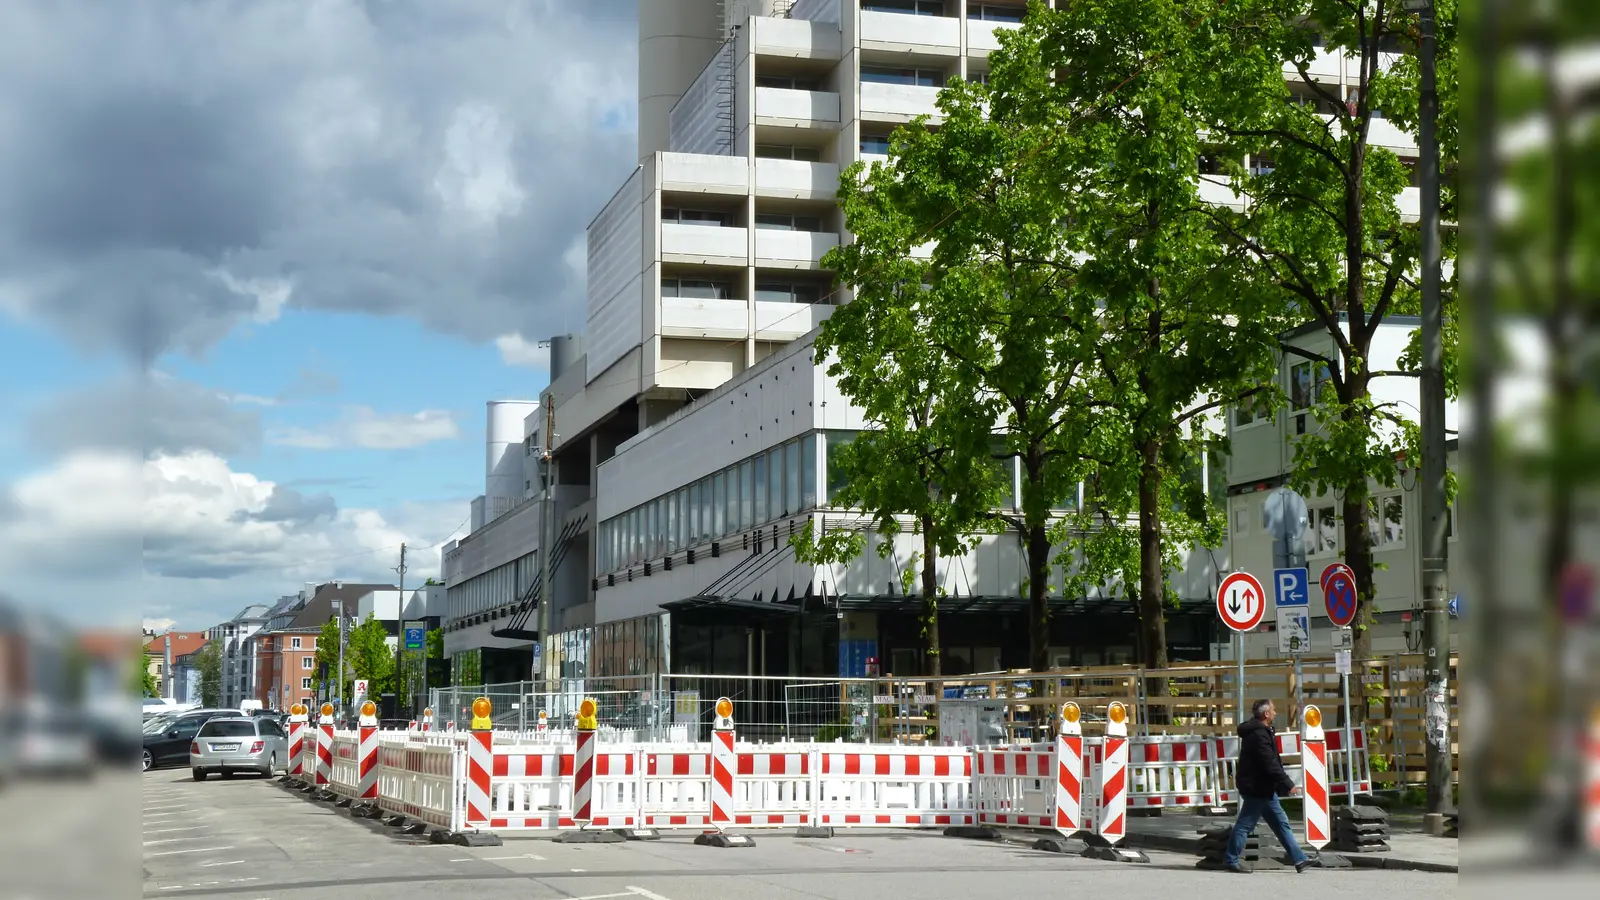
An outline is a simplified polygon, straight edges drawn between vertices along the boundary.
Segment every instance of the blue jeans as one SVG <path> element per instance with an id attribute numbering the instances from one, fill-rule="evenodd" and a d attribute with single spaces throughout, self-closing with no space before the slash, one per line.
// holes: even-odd
<path id="1" fill-rule="evenodd" d="M 1225 861 L 1226 865 L 1238 865 L 1248 837 L 1264 815 L 1269 826 L 1287 852 L 1291 863 L 1297 865 L 1306 859 L 1294 834 L 1286 814 L 1275 796 L 1265 797 L 1241 797 L 1239 813 L 1226 850 Z"/>

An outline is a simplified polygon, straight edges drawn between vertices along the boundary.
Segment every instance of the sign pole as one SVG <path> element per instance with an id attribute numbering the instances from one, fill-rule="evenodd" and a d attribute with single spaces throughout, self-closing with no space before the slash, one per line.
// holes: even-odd
<path id="1" fill-rule="evenodd" d="M 1236 726 L 1243 724 L 1245 720 L 1244 713 L 1246 704 L 1244 678 L 1244 641 L 1242 632 L 1236 632 L 1235 637 L 1236 648 L 1235 652 L 1236 660 L 1236 689 L 1238 697 L 1237 701 Z"/>
<path id="2" fill-rule="evenodd" d="M 1351 729 L 1350 676 L 1348 671 L 1341 675 L 1343 689 L 1344 723 L 1343 745 L 1344 749 L 1347 803 L 1352 808 L 1356 805 L 1355 794 L 1354 762 L 1356 758 Z"/>

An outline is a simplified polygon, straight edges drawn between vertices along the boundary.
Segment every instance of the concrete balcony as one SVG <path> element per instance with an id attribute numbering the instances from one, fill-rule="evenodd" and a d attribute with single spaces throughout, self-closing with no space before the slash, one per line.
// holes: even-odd
<path id="1" fill-rule="evenodd" d="M 1386 119 L 1374 119 L 1369 126 L 1368 137 L 1370 145 L 1383 147 L 1404 155 L 1414 156 L 1419 152 L 1415 138 Z"/>
<path id="2" fill-rule="evenodd" d="M 771 158 L 757 158 L 756 163 L 756 196 L 776 198 L 832 200 L 836 193 L 839 176 L 839 168 L 836 164 Z"/>
<path id="3" fill-rule="evenodd" d="M 987 57 L 989 53 L 1000 48 L 997 32 L 1008 29 L 1017 29 L 1021 27 L 1019 23 L 973 20 L 967 20 L 967 40 L 969 57 Z"/>
<path id="4" fill-rule="evenodd" d="M 745 228 L 669 223 L 661 223 L 660 259 L 665 262 L 707 264 L 744 265 L 748 257 L 747 234 Z"/>
<path id="5" fill-rule="evenodd" d="M 1213 175 L 1199 175 L 1198 180 L 1198 197 L 1204 202 L 1239 210 L 1244 209 L 1245 197 L 1236 190 L 1228 177 Z"/>
<path id="6" fill-rule="evenodd" d="M 1409 222 L 1420 220 L 1421 202 L 1420 187 L 1404 187 L 1397 199 L 1397 206 L 1402 220 Z"/>
<path id="7" fill-rule="evenodd" d="M 838 245 L 839 239 L 837 234 L 829 232 L 794 231 L 757 228 L 755 236 L 756 265 L 768 268 L 789 269 L 821 269 L 821 259 L 829 250 Z"/>
<path id="8" fill-rule="evenodd" d="M 749 313 L 747 304 L 744 300 L 662 297 L 660 333 L 663 337 L 726 339 L 744 338 L 748 335 Z"/>
<path id="9" fill-rule="evenodd" d="M 917 116 L 928 115 L 938 119 L 939 113 L 936 104 L 940 88 L 927 86 L 863 82 L 860 86 L 860 108 L 862 118 L 881 121 L 906 122 Z"/>
<path id="10" fill-rule="evenodd" d="M 659 155 L 662 190 L 690 193 L 729 194 L 744 195 L 747 189 L 748 175 L 747 161 L 744 157 L 664 152 Z"/>
<path id="11" fill-rule="evenodd" d="M 759 124 L 798 127 L 836 127 L 840 119 L 840 99 L 838 93 L 759 87 L 756 91 L 755 113 Z"/>
<path id="12" fill-rule="evenodd" d="M 960 32 L 961 20 L 953 17 L 925 16 L 891 12 L 861 11 L 859 21 L 860 42 L 863 48 L 902 53 L 917 53 L 926 55 L 957 56 L 960 51 Z"/>
<path id="13" fill-rule="evenodd" d="M 842 35 L 836 23 L 827 23 L 759 16 L 752 19 L 754 53 L 762 56 L 836 61 L 842 58 Z"/>
<path id="14" fill-rule="evenodd" d="M 765 302 L 758 301 L 755 305 L 756 325 L 755 339 L 784 342 L 799 339 L 831 315 L 834 307 L 828 305 Z"/>

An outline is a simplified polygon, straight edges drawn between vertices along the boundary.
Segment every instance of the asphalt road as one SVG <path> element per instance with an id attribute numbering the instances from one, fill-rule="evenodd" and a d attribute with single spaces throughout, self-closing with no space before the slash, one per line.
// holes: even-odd
<path id="1" fill-rule="evenodd" d="M 194 783 L 186 770 L 163 770 L 143 776 L 143 897 L 226 897 L 247 900 L 395 900 L 470 895 L 476 900 L 750 900 L 885 900 L 886 896 L 928 900 L 1009 900 L 1030 896 L 1057 897 L 1094 889 L 1110 896 L 1181 896 L 1186 900 L 1236 900 L 1242 891 L 1293 892 L 1296 899 L 1357 895 L 1415 898 L 1456 897 L 1455 876 L 1369 870 L 1314 871 L 1301 875 L 1281 869 L 1244 876 L 1195 870 L 1192 856 L 1156 853 L 1148 865 L 1118 864 L 1038 852 L 1017 844 L 962 841 L 933 833 L 851 834 L 824 841 L 804 840 L 776 832 L 756 833 L 754 848 L 724 849 L 694 846 L 688 836 L 622 844 L 568 845 L 507 835 L 503 846 L 478 848 L 427 844 L 251 777 Z"/>

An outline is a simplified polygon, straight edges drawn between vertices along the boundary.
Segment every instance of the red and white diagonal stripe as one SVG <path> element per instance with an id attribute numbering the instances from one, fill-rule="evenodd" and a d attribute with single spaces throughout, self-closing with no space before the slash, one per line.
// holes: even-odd
<path id="1" fill-rule="evenodd" d="M 1303 756 L 1304 790 L 1303 807 L 1307 844 L 1319 850 L 1329 842 L 1331 833 L 1326 742 L 1319 740 L 1305 740 L 1303 744 Z"/>
<path id="2" fill-rule="evenodd" d="M 593 780 L 595 773 L 595 732 L 588 730 L 577 730 L 576 735 L 576 748 L 574 768 L 574 820 L 582 825 L 588 824 L 592 817 Z"/>
<path id="3" fill-rule="evenodd" d="M 316 747 L 317 752 L 315 778 L 315 783 L 319 786 L 326 786 L 331 782 L 332 760 L 332 748 L 334 736 L 334 726 L 330 723 L 318 725 Z"/>
<path id="4" fill-rule="evenodd" d="M 378 729 L 374 726 L 360 726 L 359 731 L 358 760 L 359 782 L 358 798 L 363 799 L 376 799 L 378 795 L 377 753 L 379 748 Z"/>
<path id="5" fill-rule="evenodd" d="M 1070 837 L 1083 828 L 1082 810 L 1083 738 L 1079 735 L 1057 735 L 1056 760 L 1057 771 L 1055 797 L 1056 803 L 1055 828 L 1064 835 Z"/>
<path id="6" fill-rule="evenodd" d="M 1119 842 L 1126 834 L 1127 770 L 1129 755 L 1128 738 L 1108 736 L 1104 740 L 1104 762 L 1101 768 L 1100 790 L 1101 794 L 1099 819 L 1095 832 L 1113 844 Z"/>
<path id="7" fill-rule="evenodd" d="M 302 758 L 305 723 L 291 718 L 289 732 L 289 763 L 288 774 L 292 776 L 301 776 L 303 769 L 303 762 Z"/>
<path id="8" fill-rule="evenodd" d="M 734 746 L 734 732 L 730 730 L 713 730 L 712 735 L 711 755 L 712 769 L 710 800 L 710 814 L 711 824 L 716 827 L 733 824 L 733 781 L 739 765 Z"/>
<path id="9" fill-rule="evenodd" d="M 468 760 L 466 787 L 466 826 L 487 827 L 492 812 L 490 786 L 491 774 L 494 768 L 493 732 L 488 730 L 472 731 L 467 742 Z"/>
<path id="10" fill-rule="evenodd" d="M 1600 711 L 1596 711 L 1588 730 L 1585 753 L 1584 804 L 1584 827 L 1591 850 L 1600 851 Z"/>

